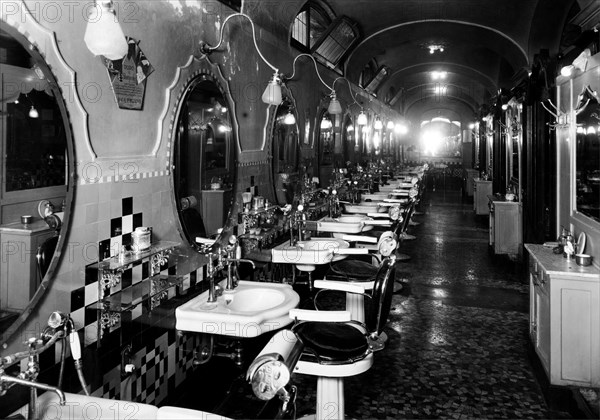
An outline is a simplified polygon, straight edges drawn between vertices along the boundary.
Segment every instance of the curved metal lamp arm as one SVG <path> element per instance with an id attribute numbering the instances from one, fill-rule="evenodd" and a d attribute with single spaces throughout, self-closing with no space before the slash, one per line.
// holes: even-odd
<path id="1" fill-rule="evenodd" d="M 352 87 L 349 80 L 346 77 L 340 76 L 333 81 L 332 86 L 334 87 L 337 80 L 342 79 L 346 81 L 348 85 L 350 93 L 350 95 L 353 100 L 353 104 L 354 104 L 358 105 L 363 111 L 363 109 L 362 105 L 359 104 L 356 99 L 356 95 L 353 95 L 352 88 Z"/>
<path id="2" fill-rule="evenodd" d="M 228 16 L 224 21 L 221 27 L 219 41 L 216 46 L 211 46 L 201 41 L 200 49 L 204 54 L 208 54 L 220 47 L 223 41 L 223 35 L 224 29 L 227 23 L 231 18 L 236 17 L 242 17 L 246 18 L 250 22 L 252 29 L 253 42 L 256 50 L 263 61 L 277 74 L 279 70 L 268 61 L 266 59 L 263 55 L 258 47 L 256 38 L 255 27 L 251 17 L 243 13 L 235 13 Z"/>
<path id="3" fill-rule="evenodd" d="M 309 57 L 312 61 L 314 65 L 317 75 L 322 84 L 326 87 L 333 93 L 334 93 L 334 87 L 330 86 L 322 79 L 320 74 L 318 70 L 317 63 L 313 56 L 311 54 L 305 53 L 301 53 L 294 58 L 293 63 L 293 70 L 292 75 L 288 77 L 286 75 L 282 78 L 284 81 L 288 81 L 293 79 L 296 71 L 295 68 L 296 63 L 299 58 L 304 56 Z"/>

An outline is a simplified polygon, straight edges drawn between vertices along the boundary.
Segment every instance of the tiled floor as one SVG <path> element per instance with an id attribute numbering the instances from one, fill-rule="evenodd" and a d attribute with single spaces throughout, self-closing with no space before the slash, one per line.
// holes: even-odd
<path id="1" fill-rule="evenodd" d="M 345 382 L 346 415 L 350 418 L 454 418 L 516 419 L 527 418 L 568 418 L 579 417 L 577 412 L 557 400 L 549 407 L 544 396 L 544 385 L 537 381 L 535 358 L 532 354 L 528 337 L 528 286 L 522 264 L 489 253 L 487 219 L 474 216 L 471 203 L 456 192 L 429 192 L 422 206 L 423 214 L 414 219 L 424 222 L 410 229 L 417 239 L 405 243 L 402 252 L 412 256 L 411 261 L 399 263 L 398 272 L 401 283 L 394 297 L 388 328 L 389 342 L 384 350 L 376 354 L 374 366 L 364 374 L 349 378 Z M 202 398 L 202 391 L 196 387 L 195 398 L 182 398 L 180 403 L 238 418 L 256 417 L 258 404 L 248 393 L 248 388 L 241 379 L 234 383 L 228 398 L 215 406 L 215 396 Z M 298 416 L 314 412 L 316 381 L 314 377 L 298 376 L 293 379 L 298 388 L 297 411 Z M 240 373 L 227 367 L 227 360 L 221 367 L 199 370 L 196 384 L 203 387 L 207 377 L 219 376 L 226 382 Z M 218 394 L 212 381 L 211 392 Z"/>

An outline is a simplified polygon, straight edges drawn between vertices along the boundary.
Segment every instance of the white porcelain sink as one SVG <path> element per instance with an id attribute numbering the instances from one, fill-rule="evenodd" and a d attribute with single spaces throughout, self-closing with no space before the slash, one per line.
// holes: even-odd
<path id="1" fill-rule="evenodd" d="M 388 198 L 389 194 L 389 192 L 375 192 L 377 193 L 366 194 L 362 194 L 361 197 L 362 200 L 380 201 L 386 198 Z"/>
<path id="2" fill-rule="evenodd" d="M 341 233 L 354 234 L 374 229 L 372 225 L 365 225 L 365 222 L 373 220 L 370 217 L 358 215 L 343 215 L 338 218 L 334 218 L 334 219 L 327 217 L 317 221 L 317 229 L 322 232 Z"/>
<path id="3" fill-rule="evenodd" d="M 291 323 L 288 314 L 290 309 L 295 308 L 299 302 L 299 296 L 290 285 L 277 283 L 266 283 L 241 280 L 233 292 L 225 292 L 213 303 L 207 302 L 208 296 L 208 290 L 182 305 L 176 308 L 176 330 L 240 337 L 254 337 L 283 327 Z M 223 281 L 220 286 L 225 286 Z"/>
<path id="4" fill-rule="evenodd" d="M 376 203 L 370 202 L 363 202 L 358 204 L 344 204 L 344 210 L 346 213 L 357 214 L 364 214 L 381 212 L 385 212 L 386 210 L 385 208 L 381 207 Z"/>
<path id="5" fill-rule="evenodd" d="M 345 255 L 337 255 L 336 252 L 341 248 L 349 248 L 349 243 L 338 238 L 313 238 L 310 240 L 304 241 L 300 241 L 295 245 L 291 245 L 287 242 L 279 245 L 272 249 L 272 263 L 279 263 L 295 264 L 297 268 L 303 271 L 313 271 L 316 265 L 326 264 L 332 261 L 337 261 L 345 258 Z"/>
<path id="6" fill-rule="evenodd" d="M 65 393 L 65 405 L 60 406 L 57 394 L 50 392 L 46 392 L 37 399 L 38 418 L 42 420 L 58 419 L 65 420 L 76 420 L 85 419 L 108 420 L 120 419 L 143 420 L 205 419 L 209 420 L 226 418 L 212 413 L 196 410 L 191 410 L 168 406 L 158 408 L 152 405 L 121 400 L 108 399 L 78 394 Z M 17 413 L 27 417 L 28 413 L 28 406 L 24 405 Z"/>

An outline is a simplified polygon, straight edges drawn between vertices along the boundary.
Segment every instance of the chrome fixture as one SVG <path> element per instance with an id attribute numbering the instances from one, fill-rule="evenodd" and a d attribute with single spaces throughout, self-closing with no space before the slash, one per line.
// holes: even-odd
<path id="1" fill-rule="evenodd" d="M 240 258 L 241 254 L 241 249 L 238 243 L 236 235 L 231 235 L 229 239 L 229 244 L 226 246 L 224 251 L 226 256 L 222 257 L 223 264 L 227 266 L 227 280 L 225 288 L 226 291 L 233 291 L 238 284 L 237 279 L 240 277 L 237 274 L 237 263 L 244 262 L 251 264 L 253 269 L 255 269 L 254 261 Z M 234 274 L 234 263 L 236 273 Z"/>
<path id="2" fill-rule="evenodd" d="M 218 49 L 221 45 L 223 41 L 223 32 L 226 25 L 229 20 L 235 17 L 244 17 L 249 21 L 252 29 L 252 35 L 254 46 L 261 59 L 274 71 L 272 78 L 269 82 L 262 96 L 263 102 L 270 105 L 280 105 L 282 101 L 281 80 L 278 69 L 269 62 L 263 55 L 258 47 L 257 42 L 254 23 L 250 17 L 243 13 L 235 13 L 228 16 L 222 23 L 218 43 L 214 46 L 210 46 L 202 40 L 200 43 L 200 53 L 207 55 Z"/>
<path id="3" fill-rule="evenodd" d="M 53 334 L 47 341 L 40 338 L 32 337 L 26 343 L 29 347 L 28 351 L 19 352 L 11 355 L 0 358 L 0 396 L 4 395 L 10 387 L 16 384 L 22 385 L 30 388 L 30 399 L 28 407 L 28 419 L 37 419 L 37 389 L 45 390 L 54 392 L 58 395 L 61 406 L 65 404 L 65 397 L 63 391 L 56 387 L 42 383 L 36 381 L 40 371 L 39 364 L 39 354 L 51 347 L 57 341 L 65 337 L 65 331 L 61 329 Z M 26 358 L 28 358 L 27 369 L 21 372 L 16 376 L 5 374 L 5 367 Z M 38 348 L 41 344 L 43 346 Z"/>

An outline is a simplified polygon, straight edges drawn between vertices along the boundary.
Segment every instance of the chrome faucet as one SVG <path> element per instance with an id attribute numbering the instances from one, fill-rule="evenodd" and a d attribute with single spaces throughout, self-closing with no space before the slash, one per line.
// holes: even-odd
<path id="1" fill-rule="evenodd" d="M 296 212 L 293 212 L 290 218 L 290 246 L 296 246 L 297 242 L 303 240 L 303 231 L 304 223 L 306 219 L 306 215 L 304 212 L 304 204 L 298 204 Z"/>
<path id="2" fill-rule="evenodd" d="M 59 331 L 53 335 L 51 339 L 42 347 L 38 349 L 37 346 L 43 344 L 43 340 L 33 337 L 28 340 L 29 351 L 17 353 L 12 355 L 0 358 L 0 396 L 4 395 L 10 387 L 16 384 L 22 385 L 30 388 L 30 399 L 28 407 L 28 419 L 37 419 L 37 389 L 52 391 L 58 395 L 60 405 L 65 405 L 65 395 L 59 388 L 42 383 L 36 382 L 37 377 L 39 373 L 39 354 L 51 346 L 59 339 L 64 337 L 63 331 Z M 25 358 L 26 356 L 28 359 L 27 369 L 16 376 L 5 374 L 4 366 Z"/>
<path id="3" fill-rule="evenodd" d="M 229 243 L 225 249 L 226 256 L 221 259 L 226 266 L 227 264 L 227 280 L 225 288 L 226 291 L 233 291 L 238 284 L 236 277 L 233 272 L 234 271 L 233 264 L 240 262 L 245 262 L 251 264 L 253 269 L 257 268 L 252 260 L 239 258 L 242 252 L 238 252 L 240 249 L 237 242 L 237 238 L 235 235 L 231 235 L 229 239 Z"/>

